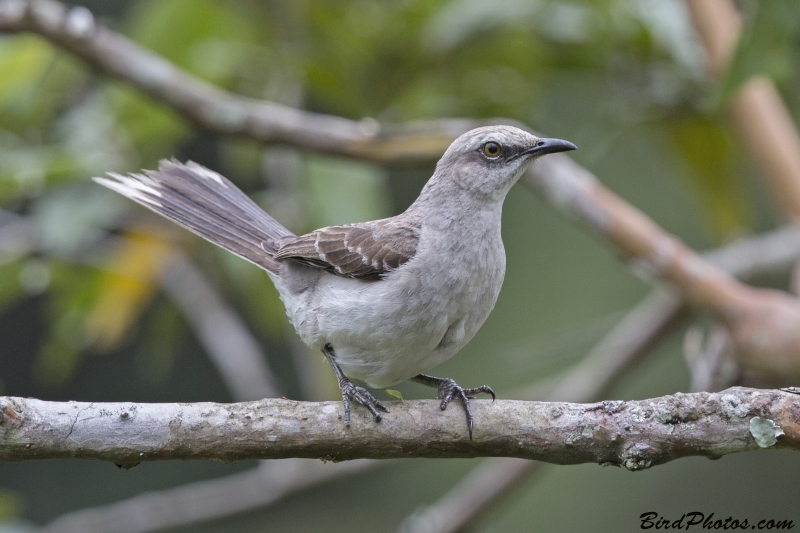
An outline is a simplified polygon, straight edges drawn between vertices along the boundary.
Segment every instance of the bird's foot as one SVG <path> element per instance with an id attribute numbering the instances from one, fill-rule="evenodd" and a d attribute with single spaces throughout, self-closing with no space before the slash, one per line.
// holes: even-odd
<path id="1" fill-rule="evenodd" d="M 344 421 L 350 421 L 350 399 L 351 399 L 368 408 L 372 414 L 376 422 L 382 421 L 382 416 L 378 411 L 388 412 L 388 410 L 382 403 L 363 387 L 357 386 L 347 378 L 343 380 L 339 380 L 339 386 L 342 393 L 344 408 Z"/>
<path id="2" fill-rule="evenodd" d="M 470 440 L 472 440 L 473 428 L 473 419 L 470 406 L 469 399 L 480 393 L 490 394 L 494 402 L 496 398 L 494 391 L 488 385 L 483 385 L 479 387 L 466 389 L 458 385 L 453 379 L 445 378 L 441 378 L 420 374 L 411 380 L 424 385 L 435 387 L 439 390 L 437 398 L 441 400 L 440 409 L 445 410 L 448 404 L 454 399 L 459 399 L 465 410 Z"/>
<path id="3" fill-rule="evenodd" d="M 376 422 L 382 421 L 382 416 L 378 411 L 388 412 L 387 408 L 365 388 L 356 385 L 348 378 L 344 375 L 336 362 L 332 346 L 326 345 L 323 352 L 331 365 L 337 378 L 339 387 L 342 394 L 344 409 L 344 422 L 350 422 L 350 401 L 351 399 L 367 408 L 372 414 Z"/>

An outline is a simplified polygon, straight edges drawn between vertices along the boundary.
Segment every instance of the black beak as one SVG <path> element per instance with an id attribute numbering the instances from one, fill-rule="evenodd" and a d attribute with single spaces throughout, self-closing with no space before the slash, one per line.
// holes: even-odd
<path id="1" fill-rule="evenodd" d="M 520 153 L 519 155 L 522 156 L 529 155 L 527 156 L 535 155 L 537 156 L 567 151 L 577 150 L 577 147 L 572 143 L 564 140 L 552 138 L 540 138 L 536 144 Z"/>

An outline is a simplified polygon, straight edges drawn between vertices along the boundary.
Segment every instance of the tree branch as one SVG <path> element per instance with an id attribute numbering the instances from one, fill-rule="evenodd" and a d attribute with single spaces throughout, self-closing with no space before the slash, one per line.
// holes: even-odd
<path id="1" fill-rule="evenodd" d="M 469 441 L 461 409 L 438 410 L 438 401 L 411 401 L 391 404 L 391 414 L 378 424 L 366 415 L 355 417 L 349 425 L 341 421 L 341 402 L 309 403 L 275 399 L 233 404 L 162 404 L 55 402 L 11 397 L 0 398 L 1 461 L 55 458 L 101 459 L 127 467 L 146 461 L 174 459 L 213 459 L 232 462 L 245 459 L 312 458 L 336 461 L 364 458 L 379 459 L 418 457 L 437 458 L 494 456 L 533 459 L 559 464 L 601 463 L 619 465 L 631 470 L 640 470 L 686 456 L 718 457 L 726 454 L 758 449 L 760 445 L 751 433 L 751 418 L 774 422 L 784 434 L 773 447 L 800 450 L 800 396 L 783 391 L 733 388 L 721 393 L 677 394 L 648 400 L 586 404 L 474 400 L 473 407 L 477 428 L 474 441 Z"/>
<path id="2" fill-rule="evenodd" d="M 279 461 L 261 462 L 257 467 L 221 478 L 199 481 L 164 490 L 148 492 L 104 506 L 82 509 L 61 515 L 41 529 L 38 533 L 143 533 L 188 525 L 237 514 L 274 503 L 290 495 L 342 476 L 350 475 L 378 465 L 386 465 L 390 463 L 365 460 L 359 460 L 336 464 L 304 459 L 291 459 Z"/>
<path id="3" fill-rule="evenodd" d="M 69 8 L 53 0 L 0 0 L 0 31 L 13 32 L 29 31 L 38 34 L 59 47 L 75 55 L 100 72 L 126 82 L 174 109 L 199 128 L 216 134 L 242 136 L 264 143 L 284 143 L 306 150 L 345 156 L 386 164 L 412 165 L 434 163 L 456 136 L 472 128 L 498 121 L 452 120 L 422 121 L 402 126 L 383 126 L 373 119 L 356 121 L 341 117 L 309 112 L 271 102 L 248 98 L 226 91 L 193 76 L 162 57 L 143 48 L 129 39 L 97 23 L 89 10 L 84 7 Z"/>
<path id="4" fill-rule="evenodd" d="M 785 292 L 751 287 L 740 282 L 671 235 L 640 211 L 617 196 L 607 188 L 589 171 L 561 154 L 554 154 L 538 161 L 529 168 L 522 179 L 537 189 L 554 205 L 569 215 L 577 218 L 619 250 L 634 270 L 644 277 L 668 282 L 675 286 L 689 305 L 709 312 L 726 327 L 735 342 L 737 358 L 742 365 L 778 376 L 800 376 L 800 299 Z"/>

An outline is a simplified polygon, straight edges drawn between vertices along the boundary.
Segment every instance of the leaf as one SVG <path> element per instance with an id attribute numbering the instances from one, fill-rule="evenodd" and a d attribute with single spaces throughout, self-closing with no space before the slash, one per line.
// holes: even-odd
<path id="1" fill-rule="evenodd" d="M 101 273 L 99 297 L 87 316 L 86 329 L 93 345 L 102 350 L 108 350 L 117 346 L 138 318 L 155 291 L 158 280 L 159 271 L 169 253 L 169 241 L 156 233 L 131 232 L 126 234 L 121 246 L 111 256 L 106 264 L 107 270 Z"/>
<path id="2" fill-rule="evenodd" d="M 41 38 L 29 35 L 0 38 L 0 101 L 0 128 L 16 132 L 28 138 L 35 127 L 47 125 L 61 114 L 75 99 L 74 89 L 79 81 L 85 79 L 86 72 L 79 67 L 78 60 L 63 54 L 56 54 L 54 47 Z"/>
<path id="3" fill-rule="evenodd" d="M 694 176 L 691 185 L 695 188 L 703 207 L 703 214 L 718 237 L 725 238 L 737 233 L 744 227 L 751 225 L 753 216 L 753 207 L 743 190 L 734 157 L 734 144 L 727 131 L 715 121 L 702 116 L 696 116 L 669 122 L 669 128 L 673 142 L 679 154 L 694 171 Z"/>
<path id="4" fill-rule="evenodd" d="M 179 310 L 167 299 L 157 301 L 154 307 L 143 320 L 142 337 L 144 342 L 139 345 L 137 352 L 137 366 L 140 374 L 147 382 L 163 385 L 167 383 L 174 369 L 179 352 L 182 346 L 182 338 L 186 331 L 184 319 Z"/>
<path id="5" fill-rule="evenodd" d="M 6 520 L 20 515 L 23 507 L 22 500 L 18 494 L 9 490 L 0 490 L 0 520 Z"/>
<path id="6" fill-rule="evenodd" d="M 401 392 L 396 390 L 390 389 L 386 389 L 385 391 L 388 395 L 397 399 L 403 402 L 404 400 Z"/>
<path id="7" fill-rule="evenodd" d="M 0 70 L 3 74 L 0 78 L 0 107 L 5 107 L 14 103 L 15 98 L 26 95 L 45 73 L 53 58 L 54 53 L 52 47 L 40 38 L 27 35 L 0 39 Z"/>
<path id="8" fill-rule="evenodd" d="M 217 84 L 227 85 L 230 80 L 229 64 L 238 65 L 241 53 L 247 49 L 235 45 L 253 42 L 257 27 L 255 19 L 247 13 L 241 14 L 234 5 L 214 0 L 148 0 L 137 4 L 134 14 L 132 34 L 137 41 L 180 66 Z"/>
<path id="9" fill-rule="evenodd" d="M 188 136 L 190 132 L 188 124 L 172 109 L 150 99 L 128 86 L 109 85 L 106 87 L 109 103 L 115 113 L 116 119 L 125 131 L 131 142 L 138 148 L 143 159 L 156 161 L 173 150 L 171 146 Z"/>
<path id="10" fill-rule="evenodd" d="M 24 260 L 13 260 L 6 262 L 8 260 L 0 253 L 0 313 L 14 304 L 23 294 L 22 288 L 19 280 L 19 276 L 24 264 Z"/>
<path id="11" fill-rule="evenodd" d="M 719 103 L 723 102 L 732 96 L 744 81 L 755 75 L 762 74 L 770 77 L 777 82 L 787 81 L 796 72 L 796 48 L 795 44 L 800 33 L 800 19 L 797 15 L 797 4 L 795 0 L 770 0 L 768 1 L 753 1 L 745 4 L 749 13 L 745 20 L 740 39 L 726 75 L 721 84 Z"/>
<path id="12" fill-rule="evenodd" d="M 351 223 L 366 220 L 373 220 L 382 218 L 389 215 L 387 180 L 386 172 L 373 165 L 336 158 L 320 156 L 310 156 L 306 158 L 305 181 L 307 188 L 309 207 L 308 211 L 312 218 L 309 222 L 314 227 Z"/>

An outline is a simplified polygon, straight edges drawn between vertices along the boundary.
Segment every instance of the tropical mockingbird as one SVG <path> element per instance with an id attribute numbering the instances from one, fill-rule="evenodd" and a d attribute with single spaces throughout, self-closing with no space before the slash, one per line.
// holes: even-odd
<path id="1" fill-rule="evenodd" d="M 448 148 L 416 201 L 402 214 L 382 220 L 323 228 L 297 237 L 260 208 L 228 179 L 198 164 L 162 160 L 159 170 L 125 176 L 112 173 L 95 181 L 135 201 L 208 240 L 263 268 L 273 281 L 293 325 L 305 344 L 322 351 L 336 374 L 343 397 L 345 422 L 350 420 L 350 399 L 365 406 L 378 422 L 386 407 L 364 388 L 352 383 L 354 378 L 374 387 L 385 387 L 408 379 L 437 388 L 442 411 L 452 399 L 458 399 L 465 408 L 470 438 L 473 425 L 468 398 L 479 393 L 495 394 L 488 385 L 464 390 L 452 380 L 423 374 L 459 351 L 474 336 L 496 303 L 505 272 L 505 253 L 501 238 L 501 210 L 506 195 L 533 158 L 546 154 L 577 149 L 572 143 L 557 139 L 540 138 L 512 126 L 496 126 L 474 129 L 460 136 Z"/>

